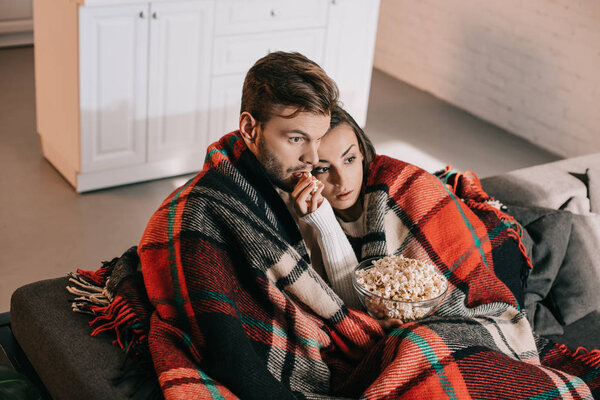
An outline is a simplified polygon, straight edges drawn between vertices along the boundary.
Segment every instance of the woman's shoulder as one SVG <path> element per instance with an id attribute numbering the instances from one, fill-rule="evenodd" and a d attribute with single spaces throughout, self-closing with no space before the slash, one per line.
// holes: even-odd
<path id="1" fill-rule="evenodd" d="M 371 166 L 376 169 L 380 168 L 384 168 L 393 169 L 391 168 L 404 169 L 419 170 L 421 168 L 407 162 L 394 158 L 384 155 L 376 154 L 373 159 Z"/>
<path id="2" fill-rule="evenodd" d="M 404 161 L 383 155 L 375 155 L 369 167 L 368 184 L 376 184 L 379 182 L 383 183 L 392 179 L 397 179 L 400 177 L 420 176 L 426 179 L 436 179 L 435 177 L 425 170 L 417 166 Z"/>

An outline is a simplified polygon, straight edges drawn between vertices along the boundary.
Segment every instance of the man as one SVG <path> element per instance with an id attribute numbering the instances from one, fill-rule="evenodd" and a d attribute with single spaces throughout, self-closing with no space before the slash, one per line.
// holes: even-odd
<path id="1" fill-rule="evenodd" d="M 152 314 L 148 341 L 163 393 L 192 391 L 197 397 L 209 397 L 211 390 L 225 397 L 232 394 L 245 399 L 294 398 L 301 392 L 322 395 L 328 392 L 330 372 L 320 355 L 320 348 L 331 346 L 331 339 L 300 308 L 308 306 L 312 314 L 335 323 L 348 312 L 341 301 L 314 270 L 299 230 L 277 190 L 290 192 L 303 174 L 309 172 L 318 161 L 317 150 L 320 138 L 328 131 L 331 111 L 338 101 L 338 87 L 318 65 L 300 54 L 277 52 L 265 56 L 250 69 L 244 82 L 239 131 L 230 133 L 209 148 L 203 171 L 169 196 L 149 222 L 138 249 L 147 292 L 155 310 Z M 366 334 L 362 335 L 368 343 L 381 333 L 378 324 L 363 314 L 357 320 L 365 319 Z"/>

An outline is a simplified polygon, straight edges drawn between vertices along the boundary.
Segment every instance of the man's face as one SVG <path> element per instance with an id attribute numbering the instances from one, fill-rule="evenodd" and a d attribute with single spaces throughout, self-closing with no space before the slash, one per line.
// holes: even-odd
<path id="1" fill-rule="evenodd" d="M 330 117 L 302 111 L 292 118 L 284 118 L 279 115 L 289 116 L 296 110 L 292 107 L 284 107 L 266 123 L 257 128 L 256 146 L 254 152 L 257 158 L 265 168 L 273 183 L 285 191 L 291 192 L 303 173 L 310 172 L 319 160 L 317 150 L 321 139 L 329 129 Z"/>

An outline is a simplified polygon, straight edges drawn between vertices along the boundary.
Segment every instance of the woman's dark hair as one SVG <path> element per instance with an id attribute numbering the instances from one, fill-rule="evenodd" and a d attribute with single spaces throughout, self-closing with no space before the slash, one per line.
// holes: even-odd
<path id="1" fill-rule="evenodd" d="M 363 178 L 365 182 L 368 174 L 369 166 L 376 153 L 373 145 L 360 126 L 356 122 L 349 113 L 348 113 L 338 105 L 336 105 L 331 112 L 331 120 L 329 129 L 330 131 L 335 128 L 344 123 L 348 124 L 351 127 L 355 134 L 358 142 L 359 148 L 363 156 Z"/>
<path id="2" fill-rule="evenodd" d="M 291 118 L 300 112 L 309 112 L 322 115 L 329 115 L 337 103 L 339 95 L 337 85 L 325 72 L 319 65 L 299 53 L 273 52 L 258 60 L 250 69 L 246 75 L 242 91 L 241 112 L 249 112 L 258 123 L 262 124 L 267 123 L 277 110 L 276 106 L 289 106 L 296 107 L 295 112 L 290 115 L 281 116 Z"/>

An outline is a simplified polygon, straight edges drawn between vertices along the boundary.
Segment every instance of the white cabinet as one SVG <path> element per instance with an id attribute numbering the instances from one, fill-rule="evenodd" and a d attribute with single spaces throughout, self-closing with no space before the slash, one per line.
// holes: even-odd
<path id="1" fill-rule="evenodd" d="M 246 72 L 258 58 L 277 50 L 298 51 L 320 64 L 339 84 L 342 101 L 361 125 L 365 123 L 379 0 L 170 0 L 128 0 L 127 4 L 112 0 L 34 0 L 37 123 L 44 155 L 79 192 L 193 172 L 202 168 L 206 147 L 226 133 L 237 129 L 242 85 Z"/>
<path id="2" fill-rule="evenodd" d="M 208 127 L 210 61 L 212 22 L 212 2 L 187 1 L 181 2 L 80 8 L 80 109 L 81 115 L 81 172 L 89 172 L 163 160 L 193 154 L 206 147 L 205 133 Z"/>

